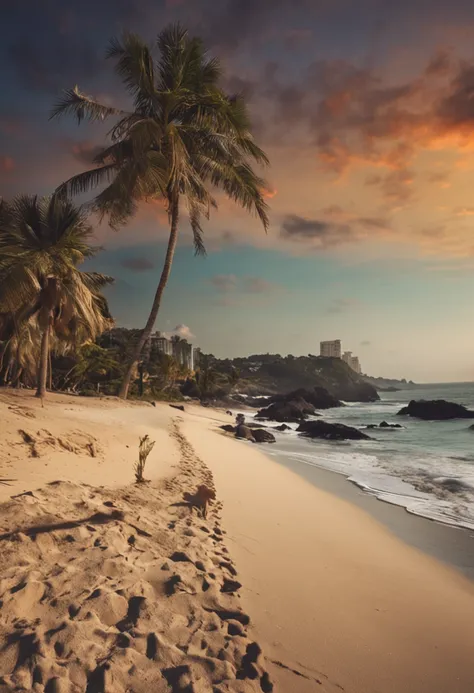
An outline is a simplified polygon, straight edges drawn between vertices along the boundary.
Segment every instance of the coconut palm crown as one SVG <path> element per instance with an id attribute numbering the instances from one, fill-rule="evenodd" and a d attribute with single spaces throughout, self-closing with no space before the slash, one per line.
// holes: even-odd
<path id="1" fill-rule="evenodd" d="M 137 35 L 128 33 L 110 42 L 107 57 L 115 60 L 115 69 L 133 103 L 129 111 L 101 104 L 74 86 L 52 110 L 51 118 L 72 114 L 79 121 L 101 121 L 112 117 L 115 121 L 107 144 L 94 159 L 94 168 L 74 176 L 59 187 L 58 193 L 77 195 L 101 188 L 91 204 L 92 209 L 108 218 L 112 227 L 119 228 L 134 215 L 140 202 L 157 199 L 164 203 L 169 217 L 170 231 L 164 265 L 150 314 L 125 377 L 120 394 L 125 397 L 138 359 L 153 329 L 170 272 L 177 240 L 178 228 L 183 202 L 186 207 L 197 255 L 205 253 L 202 222 L 217 205 L 215 191 L 220 191 L 245 209 L 256 214 L 266 230 L 268 226 L 267 205 L 264 198 L 265 181 L 252 169 L 252 164 L 263 165 L 269 164 L 266 155 L 253 139 L 245 100 L 240 96 L 230 96 L 220 86 L 222 71 L 218 60 L 208 56 L 200 40 L 191 36 L 179 25 L 172 25 L 160 33 L 154 46 L 150 47 Z"/>
<path id="2" fill-rule="evenodd" d="M 46 388 L 51 338 L 65 346 L 73 346 L 95 337 L 113 324 L 105 298 L 101 295 L 101 289 L 113 280 L 99 273 L 80 271 L 77 266 L 99 250 L 90 245 L 92 230 L 85 211 L 77 207 L 67 198 L 20 195 L 11 202 L 2 202 L 0 210 L 0 307 L 2 334 L 7 346 L 14 344 L 18 354 L 25 351 L 28 343 L 34 347 L 35 340 L 30 337 L 36 332 L 42 336 L 38 370 L 38 396 L 44 396 Z"/>

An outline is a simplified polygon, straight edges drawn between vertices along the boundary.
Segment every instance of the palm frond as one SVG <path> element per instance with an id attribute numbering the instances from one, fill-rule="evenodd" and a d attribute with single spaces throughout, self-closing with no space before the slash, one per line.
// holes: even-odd
<path id="1" fill-rule="evenodd" d="M 142 39 L 136 34 L 125 32 L 121 40 L 114 38 L 110 41 L 106 56 L 117 60 L 115 70 L 118 75 L 122 80 L 129 93 L 133 96 L 136 110 L 145 115 L 150 114 L 155 110 L 157 101 L 156 97 L 154 67 L 150 49 Z"/>
<path id="2" fill-rule="evenodd" d="M 77 119 L 78 124 L 87 119 L 89 122 L 102 121 L 111 116 L 118 115 L 124 115 L 124 111 L 101 104 L 92 97 L 82 93 L 76 84 L 75 88 L 65 90 L 63 98 L 58 101 L 53 108 L 50 115 L 50 120 L 61 117 L 65 115 L 71 115 Z"/>
<path id="3" fill-rule="evenodd" d="M 200 221 L 201 216 L 199 207 L 197 205 L 191 204 L 189 211 L 189 216 L 193 237 L 194 248 L 196 257 L 199 255 L 204 256 L 207 254 L 203 237 L 204 233 Z"/>
<path id="4" fill-rule="evenodd" d="M 66 181 L 59 186 L 56 191 L 56 195 L 64 199 L 68 196 L 76 196 L 86 193 L 111 180 L 117 168 L 116 163 L 108 164 L 77 174 Z"/>

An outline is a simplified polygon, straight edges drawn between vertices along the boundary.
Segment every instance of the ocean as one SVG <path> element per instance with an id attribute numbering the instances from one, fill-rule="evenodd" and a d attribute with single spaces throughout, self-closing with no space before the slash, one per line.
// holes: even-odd
<path id="1" fill-rule="evenodd" d="M 345 407 L 322 411 L 320 419 L 341 423 L 362 429 L 369 424 L 379 424 L 383 421 L 403 424 L 403 429 L 379 429 L 366 431 L 374 440 L 334 442 L 307 439 L 300 436 L 293 430 L 282 433 L 275 431 L 276 443 L 264 447 L 267 454 L 287 457 L 298 463 L 318 466 L 344 475 L 360 488 L 382 500 L 404 507 L 410 512 L 444 523 L 474 529 L 474 430 L 469 430 L 474 420 L 459 420 L 432 422 L 396 416 L 397 412 L 412 399 L 442 399 L 463 404 L 474 411 L 474 383 L 430 384 L 411 390 L 380 394 L 381 400 L 375 403 L 347 403 Z"/>

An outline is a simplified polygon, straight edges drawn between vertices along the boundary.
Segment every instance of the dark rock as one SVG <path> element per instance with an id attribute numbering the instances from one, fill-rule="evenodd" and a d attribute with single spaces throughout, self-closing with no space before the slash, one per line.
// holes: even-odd
<path id="1" fill-rule="evenodd" d="M 275 427 L 275 430 L 281 431 L 282 432 L 287 430 L 291 430 L 291 427 L 283 423 L 283 424 L 280 425 Z"/>
<path id="2" fill-rule="evenodd" d="M 252 431 L 254 439 L 258 443 L 272 443 L 277 442 L 273 434 L 263 429 L 256 429 Z"/>
<path id="3" fill-rule="evenodd" d="M 254 438 L 252 430 L 247 426 L 245 425 L 239 425 L 236 429 L 235 434 L 237 438 L 240 438 L 252 441 L 254 441 Z"/>
<path id="4" fill-rule="evenodd" d="M 399 424 L 390 424 L 385 421 L 382 421 L 379 426 L 379 428 L 388 428 L 392 429 L 397 428 L 399 429 L 403 427 Z"/>
<path id="5" fill-rule="evenodd" d="M 185 410 L 183 405 L 178 405 L 170 404 L 169 406 L 173 408 L 181 411 L 184 412 Z"/>
<path id="6" fill-rule="evenodd" d="M 270 398 L 271 403 L 283 401 L 286 402 L 290 402 L 296 400 L 303 400 L 317 409 L 325 409 L 343 406 L 341 402 L 334 397 L 323 387 L 315 387 L 311 390 L 300 388 L 298 389 L 283 395 L 276 395 Z"/>
<path id="7" fill-rule="evenodd" d="M 196 568 L 201 571 L 205 572 L 206 571 L 205 566 L 203 562 L 199 560 L 198 559 L 195 563 Z"/>
<path id="8" fill-rule="evenodd" d="M 368 429 L 375 429 L 379 427 L 375 424 L 369 424 L 365 427 Z"/>
<path id="9" fill-rule="evenodd" d="M 421 400 L 412 400 L 407 407 L 402 408 L 397 415 L 405 415 L 426 420 L 447 420 L 459 418 L 470 419 L 474 419 L 474 411 L 471 411 L 462 405 L 456 403 L 448 402 L 444 400 L 433 400 L 429 401 Z"/>
<path id="10" fill-rule="evenodd" d="M 289 401 L 278 401 L 263 409 L 258 412 L 258 417 L 279 422 L 293 422 L 297 423 L 304 419 L 309 415 L 316 415 L 314 407 L 303 399 L 299 398 Z"/>
<path id="11" fill-rule="evenodd" d="M 461 480 L 454 478 L 445 478 L 438 482 L 441 487 L 446 490 L 452 493 L 462 493 L 468 491 L 472 491 L 473 489 L 470 485 Z"/>
<path id="12" fill-rule="evenodd" d="M 306 421 L 301 423 L 297 430 L 300 433 L 309 437 L 320 438 L 332 440 L 356 440 L 371 439 L 365 433 L 355 428 L 338 423 L 330 423 L 323 421 Z"/>
<path id="13" fill-rule="evenodd" d="M 474 424 L 470 426 L 469 429 L 469 430 L 473 430 L 474 432 Z"/>
<path id="14" fill-rule="evenodd" d="M 236 429 L 233 425 L 228 424 L 220 426 L 220 428 L 223 430 L 230 433 L 235 433 Z"/>

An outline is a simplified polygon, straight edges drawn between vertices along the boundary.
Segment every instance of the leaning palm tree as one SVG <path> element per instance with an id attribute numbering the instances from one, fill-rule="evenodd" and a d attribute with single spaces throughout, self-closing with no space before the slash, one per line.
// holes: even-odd
<path id="1" fill-rule="evenodd" d="M 208 57 L 200 40 L 192 37 L 178 25 L 167 27 L 157 38 L 158 54 L 156 60 L 152 49 L 136 35 L 127 33 L 121 40 L 112 39 L 106 55 L 116 61 L 116 70 L 133 102 L 133 109 L 129 112 L 101 104 L 75 87 L 53 109 L 51 118 L 71 114 L 79 120 L 100 121 L 112 117 L 116 121 L 109 133 L 110 141 L 94 159 L 95 168 L 68 179 L 57 192 L 74 195 L 86 193 L 99 186 L 103 187 L 91 204 L 94 211 L 107 216 L 112 227 L 118 227 L 128 221 L 142 200 L 162 200 L 168 212 L 170 231 L 164 264 L 148 320 L 135 349 L 119 394 L 126 399 L 131 380 L 141 353 L 154 327 L 173 261 L 183 203 L 187 206 L 196 254 L 205 254 L 201 217 L 209 218 L 210 209 L 218 207 L 213 191 L 219 190 L 247 210 L 255 212 L 266 230 L 268 225 L 267 206 L 263 195 L 264 181 L 252 168 L 252 162 L 262 165 L 269 164 L 266 155 L 254 142 L 246 105 L 242 97 L 228 95 L 219 85 L 222 70 L 217 59 Z"/>
<path id="2" fill-rule="evenodd" d="M 84 210 L 78 208 L 69 200 L 56 197 L 43 197 L 20 195 L 10 203 L 5 203 L 0 211 L 0 313 L 9 316 L 9 320 L 3 320 L 4 330 L 10 330 L 5 343 L 15 348 L 11 353 L 31 354 L 38 352 L 38 367 L 37 396 L 43 397 L 46 391 L 51 345 L 65 350 L 96 336 L 112 326 L 112 322 L 105 299 L 100 293 L 102 288 L 112 281 L 108 276 L 80 271 L 77 266 L 99 250 L 90 245 L 92 230 Z M 34 343 L 35 330 L 40 336 L 40 345 Z M 28 349 L 25 341 L 27 335 L 34 348 Z M 22 366 L 28 360 L 23 356 Z"/>

